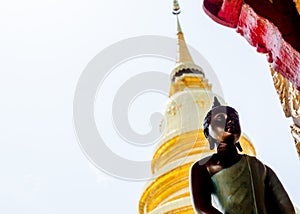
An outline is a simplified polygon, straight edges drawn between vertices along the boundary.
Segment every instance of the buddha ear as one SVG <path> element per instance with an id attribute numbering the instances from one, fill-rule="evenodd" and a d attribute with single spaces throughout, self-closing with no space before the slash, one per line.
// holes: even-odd
<path id="1" fill-rule="evenodd" d="M 207 126 L 204 130 L 204 134 L 207 139 L 208 143 L 209 141 L 210 150 L 213 150 L 215 146 L 215 143 L 211 136 L 209 134 L 208 128 Z M 205 126 L 207 124 L 207 120 L 206 122 Z"/>
<path id="2" fill-rule="evenodd" d="M 240 142 L 236 142 L 238 143 L 235 143 L 235 145 L 241 153 L 243 150 L 240 144 Z"/>
<path id="3" fill-rule="evenodd" d="M 214 97 L 214 102 L 212 108 L 214 108 L 221 105 L 218 99 L 216 98 L 218 97 Z"/>
<path id="4" fill-rule="evenodd" d="M 207 139 L 209 143 L 210 149 L 211 150 L 213 150 L 215 147 L 215 141 L 214 140 L 210 135 Z"/>

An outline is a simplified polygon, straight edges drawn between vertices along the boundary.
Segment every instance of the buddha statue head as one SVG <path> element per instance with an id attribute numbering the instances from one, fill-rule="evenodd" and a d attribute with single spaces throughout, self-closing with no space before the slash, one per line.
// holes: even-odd
<path id="1" fill-rule="evenodd" d="M 219 144 L 235 145 L 241 152 L 242 150 L 239 141 L 241 134 L 241 130 L 238 113 L 235 109 L 229 106 L 225 106 L 221 105 L 217 98 L 215 96 L 213 106 L 211 110 L 207 114 L 204 120 L 204 134 L 208 141 L 210 146 L 210 149 L 214 149 L 215 145 L 219 146 Z"/>

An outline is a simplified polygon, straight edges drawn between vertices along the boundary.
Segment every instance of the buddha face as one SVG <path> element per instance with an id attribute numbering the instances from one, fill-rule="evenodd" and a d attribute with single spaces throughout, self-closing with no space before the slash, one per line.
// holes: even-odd
<path id="1" fill-rule="evenodd" d="M 227 144 L 234 143 L 238 142 L 239 139 L 241 134 L 241 130 L 239 120 L 238 113 L 232 108 L 228 106 L 220 106 L 213 108 L 211 111 L 210 123 L 208 129 L 209 135 L 213 138 L 220 144 L 224 143 Z"/>

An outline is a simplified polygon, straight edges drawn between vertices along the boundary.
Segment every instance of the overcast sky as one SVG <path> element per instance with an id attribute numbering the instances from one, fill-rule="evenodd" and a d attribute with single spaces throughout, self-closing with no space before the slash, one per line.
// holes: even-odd
<path id="1" fill-rule="evenodd" d="M 1 135 L 0 164 L 0 213 L 29 213 L 33 214 L 52 213 L 94 214 L 99 213 L 137 213 L 138 201 L 145 187 L 145 181 L 138 182 L 118 179 L 102 172 L 91 164 L 80 148 L 76 135 L 73 122 L 73 99 L 78 80 L 88 63 L 105 48 L 119 41 L 136 36 L 149 35 L 157 35 L 175 38 L 176 25 L 175 18 L 172 14 L 172 0 L 154 0 L 150 1 L 130 0 L 126 1 L 116 0 L 107 1 L 101 0 L 72 1 L 68 0 L 12 0 L 1 1 L 0 14 L 0 95 L 1 99 L 0 124 Z M 258 158 L 273 168 L 284 185 L 294 203 L 300 207 L 300 167 L 289 126 L 292 122 L 284 116 L 278 97 L 274 88 L 267 62 L 266 56 L 259 54 L 234 30 L 218 25 L 202 13 L 202 0 L 194 1 L 180 1 L 182 10 L 181 23 L 187 42 L 205 57 L 218 77 L 226 102 L 237 109 L 240 115 L 242 129 L 251 140 L 256 149 Z M 104 83 L 102 91 L 95 101 L 95 117 L 98 126 L 111 130 L 115 128 L 109 115 L 112 104 L 112 98 L 126 79 L 141 73 L 154 70 L 169 75 L 174 66 L 174 61 L 157 57 L 141 57 L 127 61 L 114 69 Z M 128 115 L 132 129 L 144 133 L 151 129 L 148 118 L 155 112 L 162 112 L 168 97 L 159 93 L 145 93 L 136 97 L 124 113 Z M 105 136 L 107 145 L 115 153 L 128 159 L 137 160 L 151 160 L 155 145 L 143 147 L 127 144 L 115 131 Z"/>

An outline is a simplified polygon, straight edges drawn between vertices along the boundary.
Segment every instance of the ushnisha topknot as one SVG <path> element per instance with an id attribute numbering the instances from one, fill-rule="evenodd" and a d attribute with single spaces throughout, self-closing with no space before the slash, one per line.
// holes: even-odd
<path id="1" fill-rule="evenodd" d="M 212 109 L 218 106 L 222 106 L 221 105 L 218 99 L 216 98 L 218 97 L 214 97 L 214 102 L 212 108 Z"/>

